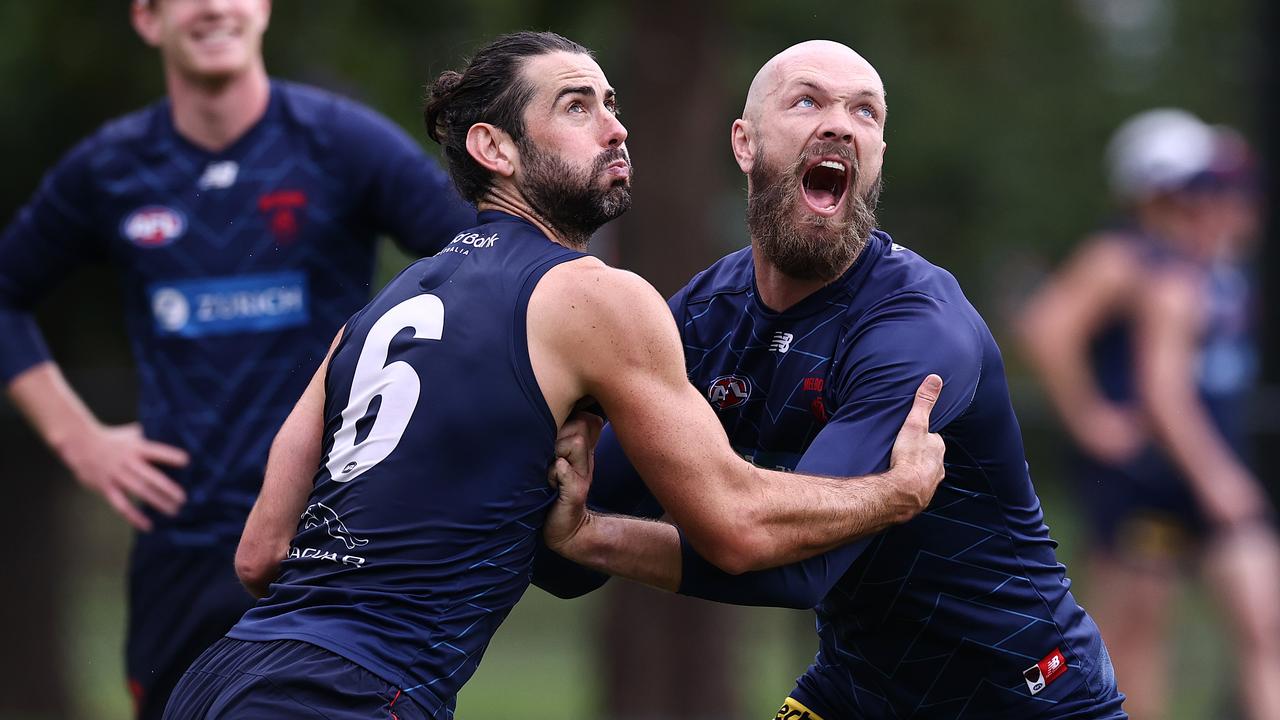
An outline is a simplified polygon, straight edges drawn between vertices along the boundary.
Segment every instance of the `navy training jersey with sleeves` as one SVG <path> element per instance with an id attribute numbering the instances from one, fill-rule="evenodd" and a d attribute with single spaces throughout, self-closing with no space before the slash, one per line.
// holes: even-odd
<path id="1" fill-rule="evenodd" d="M 139 376 L 139 417 L 148 438 L 185 448 L 192 461 L 185 469 L 164 469 L 187 490 L 188 500 L 176 520 L 152 513 L 157 530 L 149 537 L 191 545 L 232 545 L 260 486 L 269 444 L 343 322 L 369 298 L 376 236 L 387 232 L 415 253 L 430 255 L 475 221 L 474 210 L 461 201 L 443 173 L 402 130 L 362 105 L 317 89 L 273 80 L 265 116 L 231 146 L 215 154 L 194 146 L 175 131 L 167 100 L 111 122 L 70 151 L 47 175 L 36 193 L 0 236 L 0 378 L 5 381 L 50 357 L 31 316 L 32 309 L 70 267 L 85 261 L 106 261 L 118 268 L 126 325 Z"/>
<path id="2" fill-rule="evenodd" d="M 554 456 L 555 422 L 533 374 L 525 335 L 528 297 L 544 273 L 557 264 L 584 256 L 554 243 L 527 222 L 489 210 L 480 214 L 482 225 L 459 236 L 437 256 L 412 264 L 350 321 L 332 359 L 325 384 L 325 457 L 281 575 L 266 597 L 228 634 L 238 639 L 296 639 L 321 645 L 394 683 L 435 718 L 451 717 L 456 693 L 474 671 L 492 635 L 528 586 L 534 551 L 547 507 L 555 499 L 545 475 Z"/>
<path id="3" fill-rule="evenodd" d="M 791 695 L 828 720 L 899 718 L 1124 717 L 1109 660 L 1096 626 L 1072 596 L 1030 479 L 998 349 L 988 329 L 950 275 L 876 231 L 857 261 L 842 277 L 783 312 L 773 312 L 758 299 L 750 247 L 728 256 L 702 273 L 670 300 L 684 344 L 689 379 L 715 409 L 735 450 L 759 465 L 837 477 L 876 473 L 887 469 L 892 445 L 924 376 L 937 372 L 945 384 L 930 421 L 946 442 L 946 475 L 929 507 L 914 519 L 870 538 L 792 565 L 733 576 L 716 569 L 684 542 L 681 593 L 723 602 L 815 609 L 821 649 Z M 600 510 L 660 516 L 607 425 L 597 450 L 591 504 Z M 599 585 L 601 577 L 559 561 L 546 550 L 539 559 L 539 584 L 560 595 L 574 595 Z"/>

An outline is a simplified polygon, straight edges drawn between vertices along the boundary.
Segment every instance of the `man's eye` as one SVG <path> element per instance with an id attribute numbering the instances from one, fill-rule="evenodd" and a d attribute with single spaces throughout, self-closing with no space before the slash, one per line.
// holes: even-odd
<path id="1" fill-rule="evenodd" d="M 573 101 L 568 107 L 568 111 L 572 113 L 576 113 L 585 112 L 585 106 L 579 101 Z"/>
<path id="2" fill-rule="evenodd" d="M 802 107 L 807 108 L 816 107 L 816 103 L 811 97 L 805 96 L 797 100 L 795 104 L 796 107 Z"/>
<path id="3" fill-rule="evenodd" d="M 858 108 L 856 112 L 870 119 L 877 119 L 879 115 L 878 111 L 873 107 L 864 105 Z"/>
<path id="4" fill-rule="evenodd" d="M 605 106 L 613 115 L 618 116 L 621 114 L 621 110 L 619 106 L 616 102 L 608 102 Z"/>

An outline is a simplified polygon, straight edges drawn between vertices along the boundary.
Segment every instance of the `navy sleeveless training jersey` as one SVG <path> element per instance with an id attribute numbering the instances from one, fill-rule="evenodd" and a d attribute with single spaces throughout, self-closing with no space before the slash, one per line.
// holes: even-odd
<path id="1" fill-rule="evenodd" d="M 1246 454 L 1247 439 L 1244 425 L 1246 395 L 1256 379 L 1258 362 L 1252 329 L 1250 283 L 1240 267 L 1225 261 L 1203 264 L 1181 256 L 1166 243 L 1130 227 L 1117 232 L 1115 242 L 1128 243 L 1146 272 L 1155 272 L 1178 267 L 1188 269 L 1202 280 L 1204 316 L 1196 350 L 1196 387 L 1218 428 L 1237 453 Z M 1109 400 L 1122 405 L 1137 403 L 1134 348 L 1134 329 L 1129 317 L 1122 317 L 1109 324 L 1090 345 L 1090 360 L 1099 386 Z"/>
<path id="2" fill-rule="evenodd" d="M 32 308 L 71 267 L 86 261 L 108 262 L 118 268 L 127 328 L 139 376 L 139 417 L 147 437 L 186 449 L 192 461 L 185 469 L 163 469 L 185 488 L 189 499 L 176 520 L 152 513 L 156 529 L 148 538 L 189 545 L 234 546 L 260 484 L 269 445 L 343 322 L 369 298 L 376 236 L 389 233 L 417 254 L 432 254 L 475 220 L 474 211 L 461 201 L 443 173 L 404 132 L 362 105 L 316 89 L 274 80 L 265 116 L 233 145 L 215 154 L 194 146 L 175 131 L 167 99 L 110 123 L 65 155 L 0 237 L 0 380 L 5 381 L 49 357 L 31 315 Z"/>
<path id="3" fill-rule="evenodd" d="M 1201 263 L 1177 253 L 1170 245 L 1133 227 L 1122 227 L 1104 242 L 1125 243 L 1136 258 L 1144 275 L 1178 272 L 1198 279 L 1204 313 L 1195 340 L 1195 384 L 1201 402 L 1221 436 L 1241 458 L 1250 454 L 1245 424 L 1247 394 L 1255 379 L 1258 362 L 1251 329 L 1251 298 L 1247 278 L 1239 267 L 1226 262 Z M 1149 441 L 1131 457 L 1121 461 L 1102 461 L 1076 446 L 1070 454 L 1076 476 L 1087 491 L 1080 494 L 1081 504 L 1092 527 L 1092 540 L 1111 552 L 1126 554 L 1181 554 L 1207 539 L 1213 528 L 1185 475 L 1162 446 Z M 1092 371 L 1099 388 L 1109 401 L 1138 411 L 1136 333 L 1132 317 L 1124 313 L 1107 324 L 1092 341 L 1089 348 Z"/>
<path id="4" fill-rule="evenodd" d="M 526 336 L 526 305 L 537 282 L 553 265 L 584 256 L 550 241 L 530 223 L 491 210 L 480 214 L 482 225 L 458 236 L 437 256 L 412 264 L 350 321 L 332 358 L 325 384 L 325 456 L 282 573 L 269 594 L 228 635 L 247 640 L 292 639 L 314 643 L 359 664 L 396 685 L 434 717 L 451 717 L 455 694 L 474 671 L 492 635 L 528 585 L 533 554 L 547 507 L 556 497 L 546 480 L 557 428 L 531 369 Z"/>

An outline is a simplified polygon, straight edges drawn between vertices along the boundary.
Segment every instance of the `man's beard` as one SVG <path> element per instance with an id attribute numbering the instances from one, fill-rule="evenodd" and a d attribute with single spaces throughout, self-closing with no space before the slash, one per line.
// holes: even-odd
<path id="1" fill-rule="evenodd" d="M 600 185 L 600 177 L 609 165 L 619 160 L 630 162 L 626 149 L 612 148 L 601 153 L 587 171 L 578 171 L 558 156 L 541 150 L 523 137 L 518 143 L 525 169 L 524 194 L 535 214 L 561 236 L 568 245 L 579 250 L 585 250 L 593 233 L 600 227 L 624 213 L 631 205 L 631 190 L 628 182 L 611 183 L 607 188 Z"/>
<path id="2" fill-rule="evenodd" d="M 751 237 L 762 257 L 783 273 L 795 279 L 831 281 L 838 277 L 851 265 L 863 248 L 876 224 L 875 212 L 882 184 L 880 176 L 862 196 L 856 192 L 860 175 L 857 158 L 846 145 L 826 142 L 809 147 L 788 168 L 778 169 L 767 166 L 763 145 L 759 149 L 759 160 L 750 173 L 750 190 L 748 198 L 747 223 Z M 814 214 L 807 209 L 801 196 L 804 171 L 815 157 L 838 156 L 849 163 L 844 211 L 836 216 L 825 217 Z"/>

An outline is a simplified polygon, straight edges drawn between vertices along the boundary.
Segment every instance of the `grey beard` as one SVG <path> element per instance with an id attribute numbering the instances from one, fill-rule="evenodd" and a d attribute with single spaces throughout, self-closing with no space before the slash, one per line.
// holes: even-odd
<path id="1" fill-rule="evenodd" d="M 759 162 L 750 173 L 751 186 L 748 198 L 747 223 L 752 240 L 763 258 L 787 276 L 801 280 L 831 281 L 839 277 L 858 257 L 876 224 L 875 212 L 883 181 L 879 176 L 865 194 L 855 194 L 860 174 L 857 160 L 846 147 L 825 145 L 809 149 L 786 170 L 774 170 Z M 811 156 L 837 154 L 851 163 L 845 213 L 830 218 L 797 212 L 801 199 L 802 170 Z"/>

